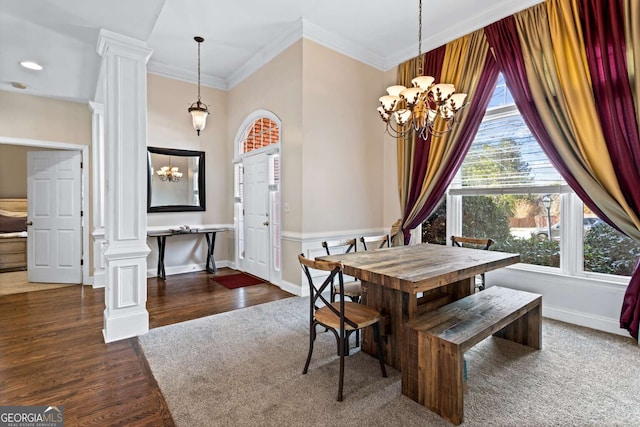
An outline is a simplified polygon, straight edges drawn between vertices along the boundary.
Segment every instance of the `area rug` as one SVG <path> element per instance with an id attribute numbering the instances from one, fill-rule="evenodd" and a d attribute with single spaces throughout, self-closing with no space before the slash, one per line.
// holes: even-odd
<path id="1" fill-rule="evenodd" d="M 344 402 L 336 402 L 339 362 L 336 354 L 335 339 L 331 332 L 319 332 L 308 375 L 301 374 L 308 348 L 308 298 L 295 297 L 155 329 L 138 338 L 177 426 L 452 426 L 448 422 L 401 394 L 399 372 L 387 367 L 389 378 L 382 378 L 377 360 L 355 349 L 346 360 Z M 545 319 L 543 323 L 543 350 L 537 351 L 499 338 L 489 337 L 466 353 L 469 381 L 464 403 L 465 426 L 617 426 L 640 425 L 640 406 L 637 401 L 640 390 L 640 352 L 637 342 L 631 339 Z"/>
<path id="2" fill-rule="evenodd" d="M 234 289 L 242 287 L 260 284 L 265 282 L 264 280 L 254 276 L 243 273 L 237 273 L 223 276 L 213 277 L 212 280 L 216 282 L 229 289 Z"/>

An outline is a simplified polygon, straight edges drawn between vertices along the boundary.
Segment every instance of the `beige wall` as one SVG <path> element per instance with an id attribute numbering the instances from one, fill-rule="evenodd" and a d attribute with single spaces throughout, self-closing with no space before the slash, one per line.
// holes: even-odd
<path id="1" fill-rule="evenodd" d="M 206 212 L 156 213 L 148 214 L 148 226 L 195 223 L 233 223 L 233 206 L 231 202 L 233 186 L 233 169 L 231 163 L 231 150 L 227 143 L 227 93 L 223 91 L 201 86 L 201 99 L 208 107 L 210 111 L 205 128 L 198 137 L 192 125 L 191 116 L 186 109 L 197 99 L 197 85 L 167 78 L 148 73 L 147 82 L 148 116 L 147 146 L 191 150 L 204 151 L 206 160 Z"/>
<path id="2" fill-rule="evenodd" d="M 79 103 L 35 96 L 12 92 L 0 91 L 0 137 L 68 143 L 91 146 L 91 113 L 87 105 Z M 0 197 L 27 197 L 27 174 L 26 151 L 43 150 L 39 148 L 0 144 Z"/>
<path id="3" fill-rule="evenodd" d="M 165 226 L 211 224 L 233 224 L 233 173 L 231 149 L 228 141 L 227 92 L 215 89 L 201 86 L 201 99 L 208 107 L 210 112 L 205 128 L 198 137 L 192 125 L 191 116 L 186 109 L 197 99 L 197 85 L 152 74 L 147 74 L 147 81 L 147 142 L 148 146 L 201 151 L 205 151 L 206 193 L 206 212 L 160 213 L 151 213 L 147 215 L 147 226 Z M 189 256 L 189 251 L 193 252 L 194 238 L 172 238 L 172 250 L 167 250 L 166 261 L 167 267 L 194 262 Z M 232 232 L 216 238 L 216 260 L 233 260 L 233 245 L 227 243 L 233 239 Z M 157 249 L 155 241 L 148 241 L 152 252 L 148 261 L 148 267 L 152 269 L 157 261 Z M 204 263 L 201 253 L 196 258 Z"/>
<path id="4" fill-rule="evenodd" d="M 302 39 L 229 92 L 229 136 L 232 140 L 243 120 L 256 109 L 270 110 L 282 120 L 282 205 L 289 205 L 289 212 L 282 213 L 284 239 L 282 243 L 283 281 L 296 284 L 301 284 L 301 273 L 296 257 L 302 250 L 304 241 L 311 236 L 322 236 L 391 226 L 385 222 L 385 199 L 389 190 L 384 181 L 389 174 L 396 174 L 385 166 L 384 156 L 388 150 L 384 147 L 383 129 L 375 109 L 387 82 L 387 74 L 308 40 Z M 397 190 L 392 201 L 397 207 Z"/>
<path id="5" fill-rule="evenodd" d="M 0 91 L 0 136 L 18 138 L 52 141 L 85 145 L 91 145 L 91 112 L 86 104 L 28 95 L 12 92 Z"/>
<path id="6" fill-rule="evenodd" d="M 282 120 L 281 148 L 282 179 L 281 202 L 289 205 L 289 212 L 282 212 L 282 234 L 300 233 L 302 229 L 303 209 L 301 196 L 302 170 L 301 158 L 302 150 L 302 40 L 294 44 L 255 73 L 229 91 L 228 113 L 229 123 L 228 145 L 233 148 L 235 136 L 245 118 L 255 111 L 261 109 L 270 111 Z M 300 284 L 300 269 L 295 256 L 300 253 L 301 243 L 284 238 L 282 244 L 283 280 Z"/>
<path id="7" fill-rule="evenodd" d="M 280 118 L 282 125 L 282 132 L 281 136 L 282 146 L 281 160 L 282 164 L 282 184 L 281 197 L 282 203 L 288 203 L 291 211 L 283 213 L 282 222 L 283 231 L 300 232 L 302 222 L 302 208 L 300 196 L 301 165 L 300 160 L 302 145 L 302 43 L 300 40 L 242 82 L 229 91 L 229 144 L 233 145 L 236 134 L 243 121 L 254 111 L 261 109 L 270 111 Z"/>
<path id="8" fill-rule="evenodd" d="M 399 198 L 397 172 L 397 147 L 396 140 L 385 133 L 383 144 L 383 161 L 384 165 L 383 182 L 384 203 L 383 212 L 383 222 L 389 230 L 394 222 L 399 219 L 401 214 Z M 397 83 L 397 67 L 392 68 L 384 73 L 384 88 Z M 384 125 L 380 122 L 379 126 L 382 130 Z M 381 91 L 381 96 L 387 92 Z"/>
<path id="9" fill-rule="evenodd" d="M 384 170 L 383 165 L 383 129 L 376 109 L 379 97 L 384 89 L 384 73 L 372 67 L 305 39 L 303 53 L 303 183 L 304 233 L 322 233 L 335 234 L 343 231 L 378 228 L 386 225 L 383 221 L 384 192 L 383 187 Z"/>
<path id="10" fill-rule="evenodd" d="M 27 198 L 27 151 L 34 149 L 29 147 L 8 145 L 0 145 L 0 198 Z"/>
<path id="11" fill-rule="evenodd" d="M 23 94 L 15 92 L 0 91 L 0 137 L 5 137 L 32 140 L 49 141 L 91 146 L 91 112 L 86 104 Z M 10 189 L 6 190 L 5 174 L 0 175 L 0 197 L 11 197 L 5 191 L 21 193 L 20 197 L 27 197 L 27 191 L 26 152 L 32 150 L 42 150 L 42 148 L 15 146 L 0 144 L 0 167 L 4 168 L 5 163 L 16 169 L 16 174 L 9 185 Z M 93 274 L 92 244 L 89 251 L 89 272 Z M 93 229 L 92 206 L 89 202 L 89 230 Z M 91 184 L 89 184 L 88 194 L 91 199 Z M 89 159 L 89 176 L 91 176 L 91 167 Z"/>

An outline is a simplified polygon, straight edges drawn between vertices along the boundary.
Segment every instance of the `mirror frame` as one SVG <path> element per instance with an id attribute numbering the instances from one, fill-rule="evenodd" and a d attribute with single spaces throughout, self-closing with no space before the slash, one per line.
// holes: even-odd
<path id="1" fill-rule="evenodd" d="M 147 147 L 147 213 L 168 212 L 206 211 L 205 177 L 205 153 L 201 151 L 161 148 L 156 147 Z M 150 153 L 161 154 L 170 156 L 191 157 L 198 157 L 198 190 L 200 205 L 173 205 L 151 206 L 152 191 L 151 184 L 152 165 Z"/>

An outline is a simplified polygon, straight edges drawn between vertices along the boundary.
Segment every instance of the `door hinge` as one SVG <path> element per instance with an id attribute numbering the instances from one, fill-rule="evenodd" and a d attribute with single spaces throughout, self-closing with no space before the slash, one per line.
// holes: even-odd
<path id="1" fill-rule="evenodd" d="M 81 259 L 80 264 L 82 267 L 84 265 L 83 261 L 85 260 Z"/>
<path id="2" fill-rule="evenodd" d="M 82 209 L 81 212 L 80 216 L 83 217 L 84 213 Z"/>
<path id="3" fill-rule="evenodd" d="M 83 161 L 81 161 L 80 164 L 80 168 L 83 169 Z"/>

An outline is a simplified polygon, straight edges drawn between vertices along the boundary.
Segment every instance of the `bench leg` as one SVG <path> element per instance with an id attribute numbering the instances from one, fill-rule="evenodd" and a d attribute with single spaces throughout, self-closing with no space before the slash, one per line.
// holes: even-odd
<path id="1" fill-rule="evenodd" d="M 405 338 L 402 367 L 402 394 L 408 397 L 457 425 L 463 421 L 464 371 L 464 363 L 463 354 L 458 346 L 439 339 L 427 333 L 423 333 L 405 325 Z"/>
<path id="2" fill-rule="evenodd" d="M 463 354 L 458 346 L 429 335 L 425 333 L 422 338 L 424 353 L 420 359 L 419 379 L 422 383 L 419 387 L 419 403 L 456 425 L 463 423 L 464 395 L 463 387 L 464 383 L 463 377 L 464 363 Z"/>
<path id="3" fill-rule="evenodd" d="M 499 337 L 536 349 L 541 349 L 542 345 L 542 324 L 541 305 L 537 305 L 523 315 L 501 330 L 493 335 Z"/>

